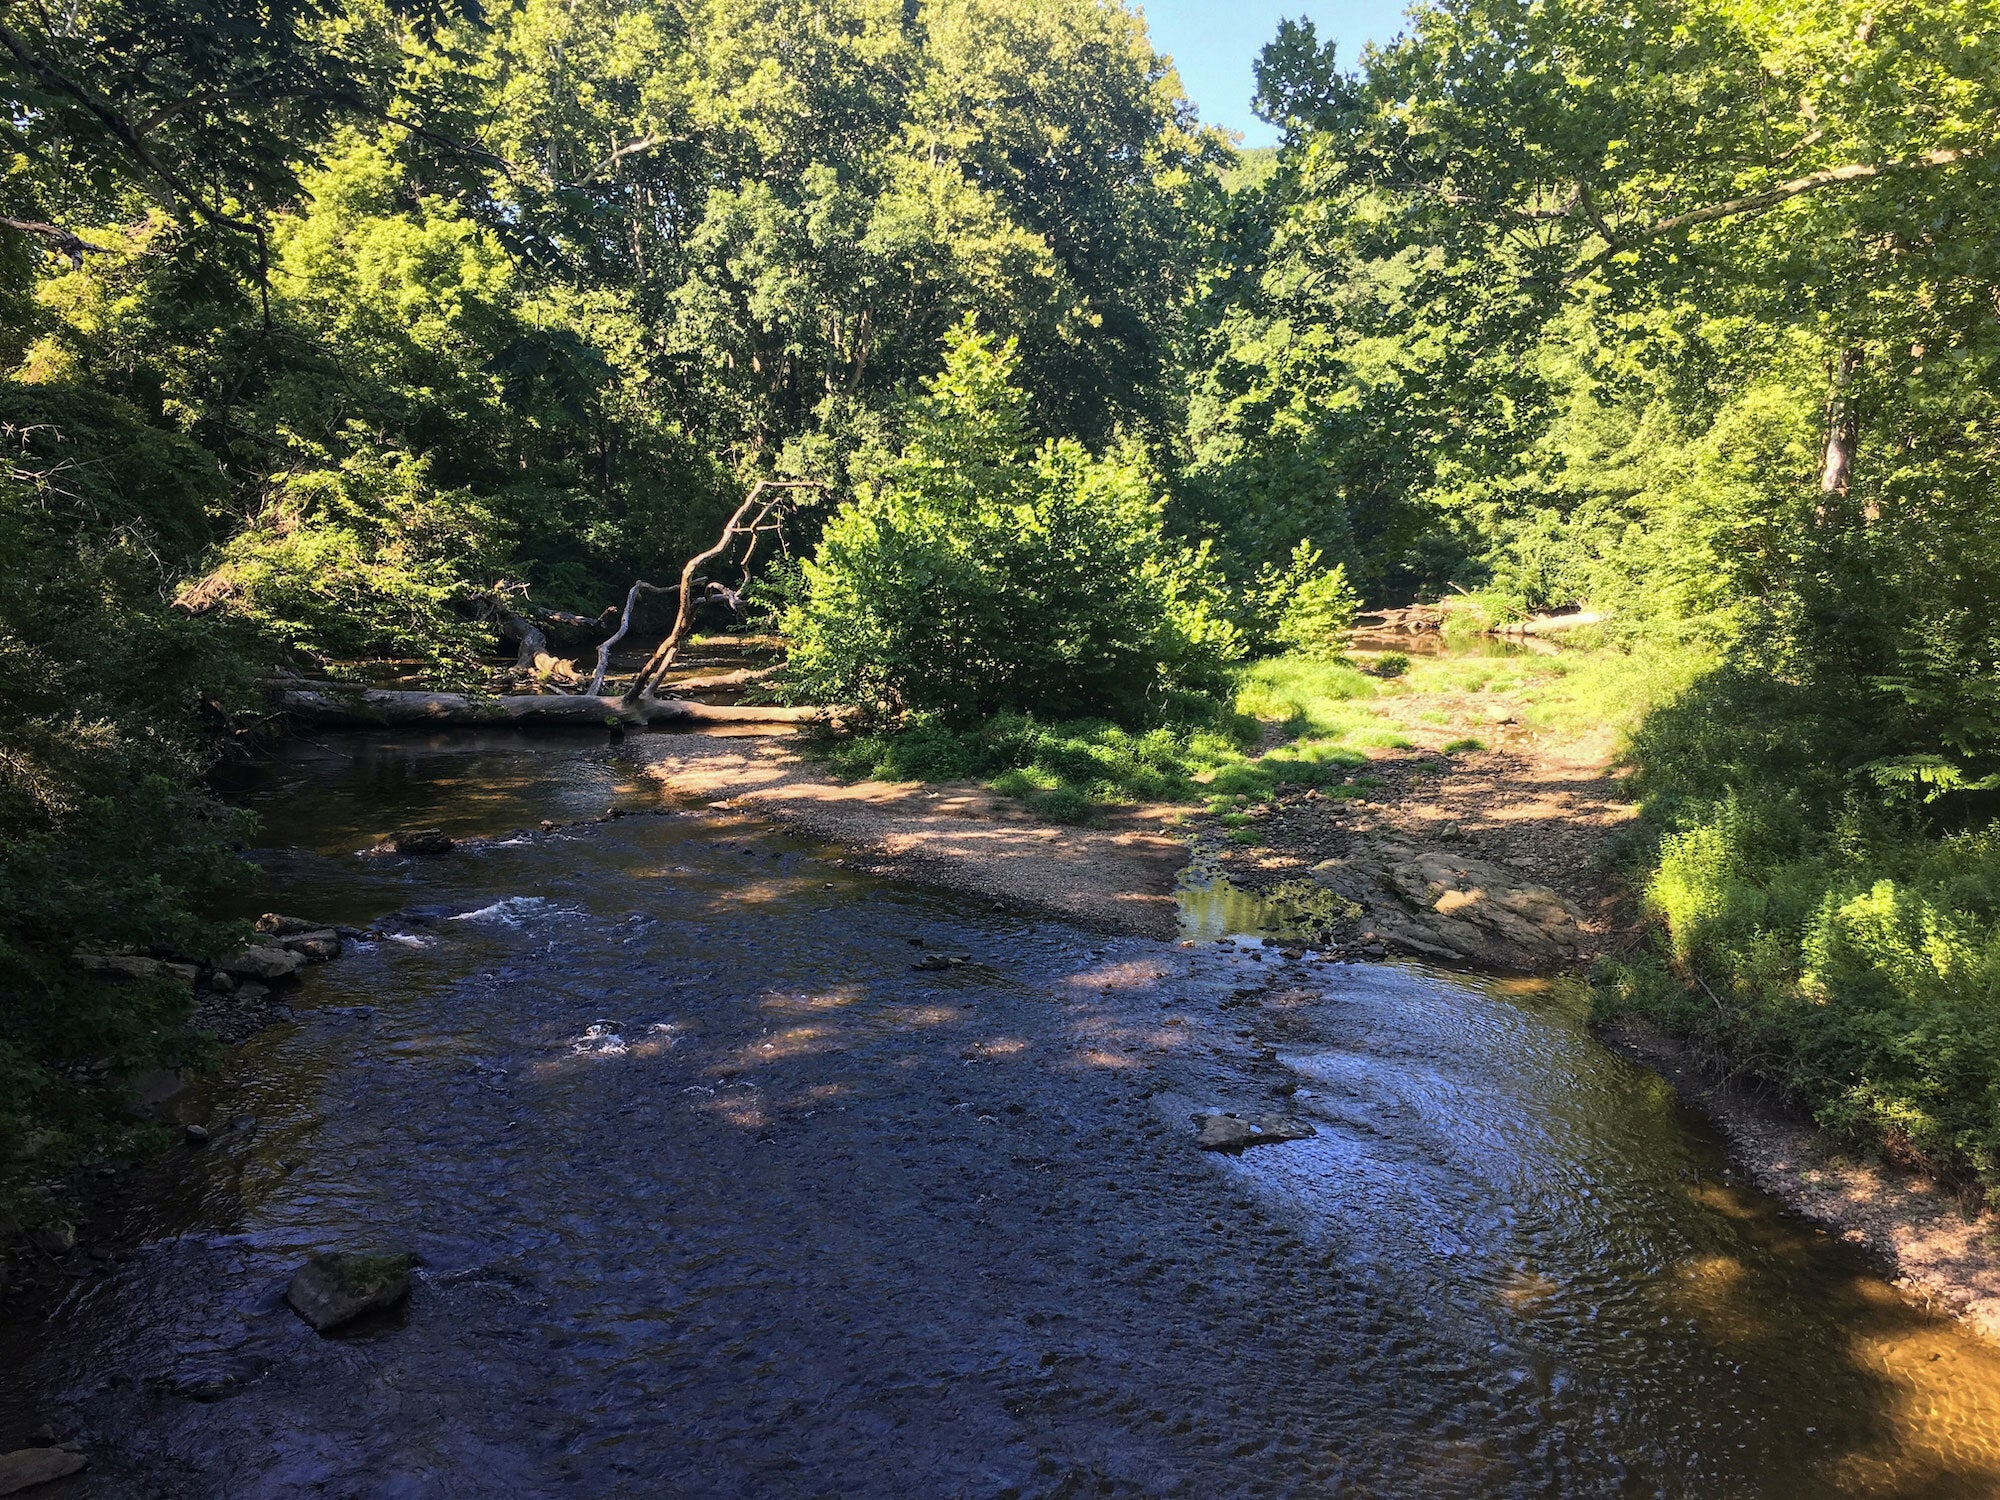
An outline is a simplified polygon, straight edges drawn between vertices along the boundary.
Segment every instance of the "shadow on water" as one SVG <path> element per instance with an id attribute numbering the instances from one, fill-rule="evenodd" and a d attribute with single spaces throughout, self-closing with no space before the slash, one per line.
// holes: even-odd
<path id="1" fill-rule="evenodd" d="M 1395 967 L 1296 962 L 1253 942 L 1111 940 L 844 870 L 831 850 L 703 813 L 645 817 L 526 836 L 434 862 L 357 859 L 353 851 L 413 821 L 491 835 L 641 800 L 646 744 L 351 738 L 295 748 L 238 794 L 266 815 L 270 906 L 376 922 L 390 935 L 311 975 L 290 1022 L 256 1036 L 206 1103 L 219 1134 L 145 1223 L 137 1256 L 64 1300 L 32 1345 L 8 1343 L 52 1418 L 85 1436 L 97 1458 L 82 1495 L 802 1495 L 1990 1495 L 2000 1481 L 2000 1357 L 1904 1303 L 1860 1262 L 1735 1179 L 1714 1138 L 1662 1084 L 1589 1038 L 1576 992 Z M 322 1341 L 282 1308 L 285 1275 L 314 1246 L 408 1244 L 426 1261 L 403 1320 Z M 1316 1136 L 1231 1157 L 1197 1152 L 1188 1117 L 1202 1107 L 1303 1115 Z M 1189 915 L 1203 936 L 1258 930 L 1254 907 L 1218 892 Z M 911 967 L 937 949 L 970 957 L 943 973 Z"/>

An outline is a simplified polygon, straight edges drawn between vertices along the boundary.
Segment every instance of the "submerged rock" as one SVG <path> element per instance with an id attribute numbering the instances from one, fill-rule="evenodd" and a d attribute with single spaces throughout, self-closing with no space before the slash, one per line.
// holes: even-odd
<path id="1" fill-rule="evenodd" d="M 399 831 L 391 836 L 390 842 L 396 853 L 408 856 L 439 856 L 451 854 L 455 846 L 453 839 L 440 829 L 415 829 Z"/>
<path id="2" fill-rule="evenodd" d="M 0 1495 L 9 1495 L 74 1474 L 87 1466 L 85 1454 L 70 1448 L 58 1447 L 39 1447 L 18 1450 L 0 1455 Z"/>
<path id="3" fill-rule="evenodd" d="M 286 1300 L 316 1331 L 325 1332 L 371 1311 L 393 1307 L 407 1295 L 413 1257 L 402 1253 L 315 1252 L 295 1274 L 287 1288 Z"/>
<path id="4" fill-rule="evenodd" d="M 1323 861 L 1311 871 L 1314 881 L 1361 906 L 1373 931 L 1365 935 L 1426 956 L 1508 969 L 1535 971 L 1557 966 L 1576 957 L 1584 938 L 1581 915 L 1556 892 L 1500 865 L 1454 852 L 1425 848 L 1389 837 L 1363 846 L 1346 858 Z"/>
<path id="5" fill-rule="evenodd" d="M 1312 1138 L 1318 1133 L 1309 1123 L 1291 1116 L 1265 1116 L 1246 1118 L 1223 1112 L 1207 1112 L 1194 1115 L 1193 1122 L 1197 1129 L 1197 1143 L 1203 1150 L 1238 1151 L 1251 1146 L 1282 1143 Z"/>
<path id="6" fill-rule="evenodd" d="M 929 972 L 941 971 L 963 966 L 970 961 L 970 954 L 933 953 L 927 953 L 909 966 L 915 970 Z"/>

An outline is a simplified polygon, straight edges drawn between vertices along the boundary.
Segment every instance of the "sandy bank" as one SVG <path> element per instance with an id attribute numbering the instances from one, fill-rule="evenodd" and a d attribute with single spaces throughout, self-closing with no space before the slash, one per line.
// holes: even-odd
<path id="1" fill-rule="evenodd" d="M 843 783 L 782 738 L 679 735 L 645 740 L 650 773 L 676 796 L 754 813 L 788 828 L 842 844 L 853 852 L 849 864 L 878 873 L 910 878 L 1046 912 L 1094 929 L 1169 939 L 1177 933 L 1176 877 L 1188 858 L 1186 841 L 1163 831 L 1177 811 L 1167 807 L 1137 807 L 1108 816 L 1089 829 L 1048 825 L 973 783 Z"/>

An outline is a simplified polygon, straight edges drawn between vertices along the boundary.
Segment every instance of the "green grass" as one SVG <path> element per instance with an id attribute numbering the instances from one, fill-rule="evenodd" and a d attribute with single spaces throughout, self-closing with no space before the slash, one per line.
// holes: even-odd
<path id="1" fill-rule="evenodd" d="M 1703 648 L 1681 645 L 1641 643 L 1630 649 L 1605 648 L 1537 659 L 1537 670 L 1522 694 L 1525 723 L 1561 734 L 1576 735 L 1603 727 L 1623 738 L 1631 734 L 1651 710 L 1675 699 L 1714 665 L 1714 656 Z"/>
<path id="2" fill-rule="evenodd" d="M 1232 701 L 1178 704 L 1180 722 L 1136 730 L 1102 720 L 1044 722 L 1025 715 L 1003 715 L 970 729 L 914 717 L 897 728 L 822 743 L 819 751 L 843 775 L 898 781 L 975 779 L 1051 821 L 1082 822 L 1111 807 L 1142 802 L 1205 803 L 1211 812 L 1226 813 L 1269 800 L 1280 786 L 1333 788 L 1333 795 L 1360 795 L 1342 785 L 1372 747 L 1407 747 L 1409 740 L 1368 706 L 1377 686 L 1348 664 L 1287 656 L 1258 661 L 1240 670 Z M 1255 748 L 1275 725 L 1286 739 L 1260 755 Z"/>

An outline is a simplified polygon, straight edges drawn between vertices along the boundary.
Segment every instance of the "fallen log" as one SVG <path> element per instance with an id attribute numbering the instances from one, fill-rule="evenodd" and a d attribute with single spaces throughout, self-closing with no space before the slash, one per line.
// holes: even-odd
<path id="1" fill-rule="evenodd" d="M 1589 609 L 1560 614 L 1538 616 L 1526 620 L 1494 626 L 1491 633 L 1500 635 L 1539 636 L 1556 633 L 1563 630 L 1602 624 L 1606 617 L 1601 613 Z"/>
<path id="2" fill-rule="evenodd" d="M 273 708 L 313 723 L 333 727 L 490 726 L 642 727 L 665 724 L 801 723 L 828 716 L 828 710 L 804 707 L 709 705 L 678 698 L 599 696 L 576 694 L 516 694 L 489 696 L 466 693 L 372 688 L 349 684 L 300 681 L 271 685 Z"/>
<path id="3" fill-rule="evenodd" d="M 779 669 L 774 666 L 758 669 L 740 669 L 709 675 L 685 678 L 661 684 L 675 692 L 702 691 L 751 685 L 765 681 L 777 675 Z"/>

